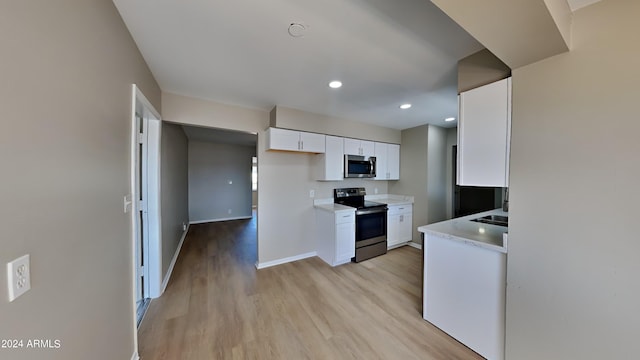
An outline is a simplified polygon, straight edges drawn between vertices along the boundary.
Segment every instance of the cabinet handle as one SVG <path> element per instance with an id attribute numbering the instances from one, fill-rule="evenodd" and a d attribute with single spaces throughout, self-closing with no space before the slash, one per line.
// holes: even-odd
<path id="1" fill-rule="evenodd" d="M 347 218 L 351 216 L 350 215 L 344 215 L 343 218 Z"/>

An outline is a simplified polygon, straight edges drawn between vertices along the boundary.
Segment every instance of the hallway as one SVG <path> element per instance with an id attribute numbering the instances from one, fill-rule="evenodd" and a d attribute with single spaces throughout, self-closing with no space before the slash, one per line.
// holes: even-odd
<path id="1" fill-rule="evenodd" d="M 407 246 L 391 251 L 386 255 L 357 264 L 351 263 L 333 269 L 316 257 L 256 271 L 256 217 L 251 220 L 241 220 L 192 225 L 190 229 L 166 292 L 161 298 L 153 300 L 139 331 L 139 350 L 142 360 L 178 359 L 482 359 L 474 353 L 422 319 L 420 312 L 420 251 Z"/>

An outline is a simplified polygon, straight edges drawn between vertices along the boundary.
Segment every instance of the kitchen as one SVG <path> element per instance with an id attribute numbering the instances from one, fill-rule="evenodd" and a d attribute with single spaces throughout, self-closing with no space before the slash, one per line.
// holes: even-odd
<path id="1" fill-rule="evenodd" d="M 480 2 L 432 0 L 513 68 L 513 119 L 510 179 L 509 249 L 506 354 L 509 359 L 579 359 L 634 358 L 638 351 L 638 244 L 635 232 L 638 167 L 636 105 L 638 3 L 630 0 L 605 0 L 564 14 L 572 20 L 566 27 L 554 25 L 564 18 L 546 7 L 562 2 L 483 2 L 491 10 L 482 9 Z M 127 145 L 129 102 L 127 93 L 131 83 L 137 83 L 165 118 L 192 124 L 259 133 L 270 126 L 269 109 L 258 109 L 197 100 L 179 89 L 159 88 L 164 79 L 150 72 L 154 56 L 142 58 L 132 36 L 112 3 L 99 1 L 67 8 L 41 1 L 41 11 L 17 2 L 2 9 L 7 67 L 17 70 L 6 73 L 2 97 L 8 100 L 2 108 L 3 121 L 6 172 L 3 262 L 32 251 L 34 281 L 32 291 L 15 302 L 1 304 L 5 335 L 60 334 L 60 324 L 67 324 L 62 349 L 47 358 L 129 358 L 136 348 L 129 298 L 131 245 L 127 242 L 128 223 L 122 212 L 122 197 L 127 191 L 128 168 Z M 260 213 L 261 262 L 267 262 L 312 251 L 303 219 L 313 218 L 309 189 L 315 189 L 317 198 L 329 198 L 334 187 L 309 181 L 312 156 L 285 154 L 274 156 L 260 152 L 264 190 L 279 190 L 265 205 L 274 205 Z M 426 138 L 443 130 L 427 127 L 395 135 L 401 140 L 373 139 L 427 149 Z M 365 184 L 368 192 L 414 194 L 402 180 Z M 250 88 L 256 73 L 223 82 L 227 89 Z M 173 22 L 163 22 L 156 38 L 188 40 L 177 35 Z M 552 47 L 567 36 L 567 30 L 572 40 L 562 50 L 535 54 L 536 50 Z M 352 131 L 338 125 L 340 136 L 359 138 Z M 292 183 L 282 184 L 277 173 L 291 175 Z M 40 224 L 33 223 L 34 207 L 43 215 Z M 217 57 L 206 65 L 228 64 Z M 240 53 L 238 63 L 256 54 Z M 321 132 L 308 123 L 301 130 Z M 246 21 L 237 23 L 239 29 L 251 28 Z M 280 205 L 292 211 L 275 214 Z M 426 154 L 423 161 L 412 162 L 426 168 Z M 161 49 L 161 53 L 181 53 L 171 49 Z M 465 12 L 454 7 L 463 2 Z M 298 199 L 286 198 L 293 191 Z"/>

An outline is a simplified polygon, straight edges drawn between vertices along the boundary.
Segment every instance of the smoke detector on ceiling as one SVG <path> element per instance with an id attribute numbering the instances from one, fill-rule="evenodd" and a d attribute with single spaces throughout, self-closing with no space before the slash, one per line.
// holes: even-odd
<path id="1" fill-rule="evenodd" d="M 305 25 L 298 23 L 291 23 L 288 29 L 288 32 L 290 36 L 295 37 L 303 37 L 307 29 Z"/>

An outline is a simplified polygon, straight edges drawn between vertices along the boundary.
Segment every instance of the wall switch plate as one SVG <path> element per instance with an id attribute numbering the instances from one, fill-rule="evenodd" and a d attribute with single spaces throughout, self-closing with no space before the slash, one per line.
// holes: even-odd
<path id="1" fill-rule="evenodd" d="M 374 194 L 378 194 L 379 191 L 378 188 L 375 188 L 374 190 Z"/>
<path id="2" fill-rule="evenodd" d="M 232 214 L 232 209 L 228 209 L 228 214 Z"/>
<path id="3" fill-rule="evenodd" d="M 310 198 L 314 198 L 315 196 L 315 190 L 310 190 L 309 192 L 309 196 Z"/>
<path id="4" fill-rule="evenodd" d="M 9 301 L 13 301 L 30 289 L 30 257 L 28 254 L 7 263 L 7 278 Z"/>
<path id="5" fill-rule="evenodd" d="M 131 198 L 131 194 L 128 194 L 124 196 L 124 212 L 127 213 L 131 210 L 132 201 Z"/>

